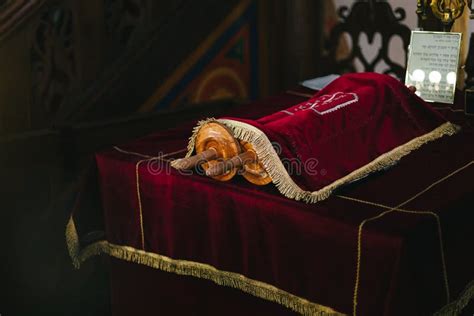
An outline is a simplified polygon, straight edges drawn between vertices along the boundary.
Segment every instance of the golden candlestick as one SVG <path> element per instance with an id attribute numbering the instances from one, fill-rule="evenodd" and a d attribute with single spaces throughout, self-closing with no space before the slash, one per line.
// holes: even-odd
<path id="1" fill-rule="evenodd" d="M 417 0 L 417 13 L 423 20 L 427 18 L 428 5 L 431 9 L 433 15 L 443 23 L 445 31 L 449 31 L 453 24 L 456 19 L 462 16 L 464 9 L 466 5 L 466 1 L 462 0 Z M 468 0 L 469 7 L 471 7 L 472 0 Z"/>

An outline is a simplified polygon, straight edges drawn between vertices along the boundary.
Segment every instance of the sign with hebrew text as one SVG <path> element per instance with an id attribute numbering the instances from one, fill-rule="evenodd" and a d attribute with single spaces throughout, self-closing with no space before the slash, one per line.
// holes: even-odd
<path id="1" fill-rule="evenodd" d="M 459 63 L 460 48 L 462 33 L 413 31 L 411 37 L 405 82 L 406 86 L 415 86 L 417 95 L 429 102 L 454 103 L 454 99 Z"/>

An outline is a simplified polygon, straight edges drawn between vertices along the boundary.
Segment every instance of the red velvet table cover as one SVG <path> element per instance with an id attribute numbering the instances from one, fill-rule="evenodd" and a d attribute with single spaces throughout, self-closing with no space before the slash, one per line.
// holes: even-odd
<path id="1" fill-rule="evenodd" d="M 87 246 L 77 241 L 92 228 L 81 225 L 81 219 L 88 216 L 79 201 L 68 227 L 67 235 L 70 252 L 76 265 L 95 253 L 105 252 L 114 257 L 180 275 L 188 275 L 224 285 L 282 305 L 303 314 L 426 315 L 444 308 L 445 313 L 462 308 L 474 293 L 474 254 L 471 243 L 474 239 L 473 186 L 474 169 L 473 122 L 461 113 L 443 109 L 443 114 L 464 128 L 460 133 L 431 143 L 405 157 L 394 167 L 342 188 L 327 200 L 314 204 L 307 204 L 282 197 L 273 186 L 257 187 L 238 179 L 223 183 L 198 175 L 184 175 L 169 167 L 169 158 L 183 156 L 193 121 L 169 131 L 157 133 L 128 144 L 109 149 L 96 155 L 98 178 L 104 216 L 106 239 Z M 245 106 L 228 116 L 256 118 L 303 101 L 303 97 L 284 94 Z"/>

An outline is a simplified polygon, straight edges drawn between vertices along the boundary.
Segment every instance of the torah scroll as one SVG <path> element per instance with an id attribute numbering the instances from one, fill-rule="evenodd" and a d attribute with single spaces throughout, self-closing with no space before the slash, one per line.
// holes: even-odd
<path id="1" fill-rule="evenodd" d="M 188 145 L 187 158 L 176 160 L 171 165 L 176 168 L 192 168 L 198 163 L 205 163 L 207 175 L 225 180 L 231 179 L 239 169 L 248 180 L 257 184 L 273 183 L 283 195 L 289 198 L 314 203 L 327 198 L 337 188 L 393 165 L 403 157 L 427 143 L 446 135 L 457 133 L 458 127 L 445 120 L 440 114 L 397 80 L 387 75 L 371 73 L 344 74 L 306 101 L 291 107 L 256 120 L 252 120 L 230 117 L 201 121 L 195 128 Z M 220 140 L 203 136 L 205 130 L 212 126 L 221 130 Z M 192 156 L 196 149 L 201 156 L 201 160 Z M 190 165 L 189 159 L 194 160 Z"/>

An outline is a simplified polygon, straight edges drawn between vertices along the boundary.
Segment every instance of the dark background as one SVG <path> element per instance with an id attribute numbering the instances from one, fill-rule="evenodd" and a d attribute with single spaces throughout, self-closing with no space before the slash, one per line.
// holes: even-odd
<path id="1" fill-rule="evenodd" d="M 175 0 L 8 0 L 0 2 L 0 296 L 0 315 L 110 315 L 109 283 L 106 257 L 94 257 L 83 264 L 80 270 L 74 270 L 66 248 L 64 232 L 82 177 L 91 165 L 94 151 L 162 129 L 170 128 L 186 120 L 218 115 L 246 101 L 241 99 L 226 99 L 187 105 L 177 110 L 168 109 L 160 112 L 137 113 L 138 109 L 149 97 L 242 0 Z M 328 42 L 323 36 L 324 16 L 328 13 L 323 1 L 305 0 L 248 0 L 257 7 L 258 35 L 259 92 L 255 97 L 260 98 L 294 87 L 299 81 L 338 71 L 327 66 L 333 65 Z M 360 18 L 353 23 L 362 23 Z"/>

